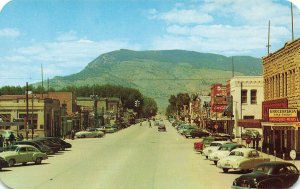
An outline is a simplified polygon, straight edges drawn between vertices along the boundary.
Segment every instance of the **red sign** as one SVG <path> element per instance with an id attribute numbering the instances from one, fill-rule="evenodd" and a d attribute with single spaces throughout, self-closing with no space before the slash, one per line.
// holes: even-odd
<path id="1" fill-rule="evenodd" d="M 297 117 L 270 117 L 269 120 L 271 122 L 297 122 L 297 120 L 298 122 Z"/>
<path id="2" fill-rule="evenodd" d="M 224 112 L 226 107 L 225 105 L 212 105 L 212 111 L 215 112 Z"/>

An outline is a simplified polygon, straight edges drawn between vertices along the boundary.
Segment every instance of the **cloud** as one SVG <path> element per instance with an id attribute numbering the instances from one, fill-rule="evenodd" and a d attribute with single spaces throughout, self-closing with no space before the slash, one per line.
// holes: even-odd
<path id="1" fill-rule="evenodd" d="M 268 21 L 271 20 L 271 44 L 273 49 L 279 49 L 285 42 L 291 38 L 290 23 L 290 10 L 289 3 L 286 4 L 281 2 L 269 0 L 262 1 L 258 0 L 244 1 L 246 0 L 203 0 L 199 1 L 195 0 L 185 4 L 176 5 L 168 11 L 160 12 L 156 10 L 149 10 L 150 19 L 163 20 L 165 23 L 164 29 L 166 33 L 160 36 L 156 36 L 153 40 L 153 49 L 184 49 L 205 52 L 213 52 L 228 55 L 238 55 L 243 54 L 255 56 L 260 56 L 264 55 L 267 41 Z M 295 24 L 299 18 L 299 14 L 295 14 Z M 300 28 L 296 24 L 295 31 Z"/>
<path id="2" fill-rule="evenodd" d="M 42 63 L 44 66 L 44 72 L 45 78 L 47 77 L 51 78 L 55 76 L 62 76 L 72 74 L 80 71 L 90 62 L 101 54 L 118 49 L 124 48 L 129 49 L 140 50 L 140 45 L 132 44 L 125 40 L 109 40 L 95 41 L 85 38 L 81 38 L 77 36 L 76 32 L 70 31 L 72 32 L 63 33 L 59 34 L 55 41 L 51 42 L 37 43 L 31 46 L 17 48 L 10 52 L 10 55 L 6 55 L 5 57 L 0 57 L 0 65 L 5 65 L 10 64 L 11 72 L 6 72 L 5 74 L 7 78 L 15 77 L 15 73 L 20 73 L 20 67 L 15 65 L 22 65 L 22 74 L 17 74 L 21 77 L 26 78 L 31 78 L 32 82 L 36 82 L 36 78 L 40 78 L 40 67 Z"/>
<path id="3" fill-rule="evenodd" d="M 16 37 L 20 36 L 20 32 L 16 29 L 12 28 L 3 28 L 5 29 L 0 29 L 0 37 L 12 38 L 16 38 Z"/>

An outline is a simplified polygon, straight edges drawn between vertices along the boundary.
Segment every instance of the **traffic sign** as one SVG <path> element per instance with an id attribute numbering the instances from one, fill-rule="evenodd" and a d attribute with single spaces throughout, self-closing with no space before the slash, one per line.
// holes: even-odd
<path id="1" fill-rule="evenodd" d="M 290 156 L 292 160 L 295 160 L 296 158 L 296 151 L 295 150 L 291 150 L 290 152 Z"/>

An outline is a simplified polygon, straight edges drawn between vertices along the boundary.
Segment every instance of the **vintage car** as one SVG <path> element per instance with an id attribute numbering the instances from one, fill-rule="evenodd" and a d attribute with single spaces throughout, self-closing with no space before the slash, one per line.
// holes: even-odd
<path id="1" fill-rule="evenodd" d="M 43 144 L 36 141 L 28 140 L 24 140 L 22 141 L 15 141 L 15 143 L 13 144 L 18 145 L 30 145 L 35 147 L 42 152 L 48 154 L 54 154 L 54 151 L 49 147 Z"/>
<path id="2" fill-rule="evenodd" d="M 217 161 L 229 155 L 232 150 L 239 148 L 246 148 L 246 146 L 241 144 L 235 143 L 226 143 L 228 144 L 223 144 L 222 147 L 221 145 L 217 151 L 211 153 L 208 158 L 209 160 L 214 162 L 215 165 L 217 165 Z"/>
<path id="3" fill-rule="evenodd" d="M 75 133 L 76 138 L 91 138 L 102 137 L 104 136 L 104 132 L 100 131 L 99 131 L 95 128 L 89 128 L 89 129 L 82 131 L 81 131 Z"/>
<path id="4" fill-rule="evenodd" d="M 204 137 L 202 141 L 195 142 L 194 145 L 194 150 L 198 152 L 202 153 L 203 149 L 209 146 L 210 146 L 210 144 L 214 141 L 226 141 L 228 140 L 227 137 L 223 138 L 225 137 L 221 137 L 207 136 L 209 137 Z"/>
<path id="5" fill-rule="evenodd" d="M 165 125 L 159 125 L 158 127 L 158 131 L 166 131 L 166 129 Z"/>
<path id="6" fill-rule="evenodd" d="M 260 132 L 254 129 L 247 129 L 243 130 L 243 131 L 241 135 L 241 138 L 244 140 L 248 138 L 256 138 L 261 139 L 261 134 L 259 133 Z"/>
<path id="7" fill-rule="evenodd" d="M 202 151 L 202 155 L 206 157 L 206 159 L 207 159 L 209 155 L 213 152 L 218 150 L 220 146 L 222 146 L 224 144 L 229 143 L 233 143 L 229 141 L 215 141 L 211 143 L 209 147 L 207 147 Z"/>
<path id="8" fill-rule="evenodd" d="M 279 189 L 286 188 L 291 188 L 297 181 L 299 176 L 299 172 L 297 168 L 294 164 L 287 162 L 283 162 L 278 161 L 274 162 L 269 162 L 260 164 L 255 168 L 253 172 L 246 174 L 242 175 L 234 180 L 233 183 L 232 187 L 233 189 L 252 188 L 250 189 L 259 188 L 264 189 L 275 188 Z"/>
<path id="9" fill-rule="evenodd" d="M 209 136 L 210 134 L 207 130 L 203 129 L 190 129 L 192 130 L 188 130 L 187 132 L 184 132 L 184 136 L 187 138 L 191 137 L 192 138 L 200 137 L 198 138 L 200 138 Z"/>
<path id="10" fill-rule="evenodd" d="M 7 161 L 10 167 L 15 165 L 16 164 L 21 163 L 24 165 L 28 164 L 26 163 L 29 162 L 34 162 L 37 164 L 41 164 L 42 160 L 44 160 L 48 158 L 46 153 L 43 153 L 41 152 L 36 148 L 30 145 L 15 145 L 16 147 L 14 151 L 7 151 L 0 153 L 0 157 Z"/>
<path id="11" fill-rule="evenodd" d="M 221 159 L 217 162 L 217 167 L 222 168 L 224 173 L 227 173 L 229 169 L 248 171 L 254 169 L 258 164 L 271 161 L 270 160 L 270 158 L 261 157 L 257 150 L 250 148 L 239 148 L 230 152 L 229 156 L 225 157 Z"/>
<path id="12" fill-rule="evenodd" d="M 9 166 L 9 165 L 7 161 L 1 157 L 0 158 L 0 170 L 3 170 L 1 169 Z"/>

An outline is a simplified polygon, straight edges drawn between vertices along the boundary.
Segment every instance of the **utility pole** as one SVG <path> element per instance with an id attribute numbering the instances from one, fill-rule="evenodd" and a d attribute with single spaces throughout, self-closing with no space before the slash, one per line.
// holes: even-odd
<path id="1" fill-rule="evenodd" d="M 26 140 L 28 140 L 28 110 L 29 112 L 28 107 L 28 82 L 26 82 L 26 117 L 25 122 L 26 126 L 25 130 L 26 128 Z"/>
<path id="2" fill-rule="evenodd" d="M 268 32 L 268 42 L 267 46 L 268 50 L 268 56 L 270 53 L 270 45 L 271 47 L 270 42 L 270 21 L 269 19 Z"/>
<path id="3" fill-rule="evenodd" d="M 31 137 L 33 141 L 34 130 L 33 117 L 33 108 L 34 100 L 33 102 L 34 98 L 33 100 L 34 96 L 32 93 L 32 100 L 31 98 L 32 102 L 32 106 L 31 117 L 31 127 L 32 133 L 32 137 Z"/>
<path id="4" fill-rule="evenodd" d="M 293 16 L 293 5 L 291 1 L 291 18 L 292 32 L 292 41 L 294 41 L 294 29 Z"/>
<path id="5" fill-rule="evenodd" d="M 234 68 L 233 55 L 232 58 L 232 78 L 234 78 Z"/>

